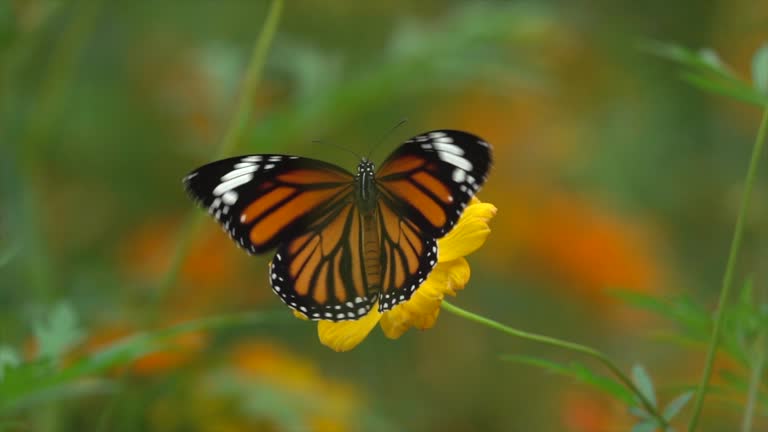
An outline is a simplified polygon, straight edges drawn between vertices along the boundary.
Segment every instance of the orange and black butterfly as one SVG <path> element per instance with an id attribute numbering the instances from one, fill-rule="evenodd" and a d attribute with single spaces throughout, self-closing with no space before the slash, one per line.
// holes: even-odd
<path id="1" fill-rule="evenodd" d="M 491 147 L 480 138 L 462 131 L 436 130 L 413 137 L 394 151 L 375 172 L 373 163 L 363 158 L 354 174 L 332 164 L 312 159 L 281 155 L 248 155 L 217 161 L 199 168 L 183 179 L 188 192 L 219 221 L 237 244 L 254 254 L 276 249 L 269 276 L 272 288 L 284 302 L 313 320 L 353 320 L 362 317 L 378 304 L 378 311 L 386 311 L 407 300 L 425 279 L 437 262 L 437 239 L 445 235 L 457 221 L 469 201 L 485 181 L 491 164 Z"/>

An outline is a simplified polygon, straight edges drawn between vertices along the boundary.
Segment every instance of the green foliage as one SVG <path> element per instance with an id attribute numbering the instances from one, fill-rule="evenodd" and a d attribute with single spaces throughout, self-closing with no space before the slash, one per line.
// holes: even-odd
<path id="1" fill-rule="evenodd" d="M 249 143 L 262 152 L 273 151 L 273 143 L 293 141 L 300 131 L 312 130 L 324 133 L 356 123 L 353 119 L 374 108 L 370 102 L 376 101 L 375 106 L 386 106 L 398 98 L 417 100 L 419 95 L 430 91 L 452 89 L 462 84 L 484 79 L 493 80 L 495 87 L 512 86 L 524 81 L 535 87 L 546 77 L 534 69 L 525 54 L 515 55 L 516 47 L 509 42 L 523 42 L 536 34 L 542 34 L 553 28 L 552 12 L 545 7 L 529 5 L 505 5 L 501 7 L 484 3 L 473 3 L 441 18 L 435 26 L 427 26 L 421 21 L 405 20 L 393 30 L 388 46 L 374 61 L 359 70 L 351 70 L 349 66 L 335 75 L 329 73 L 342 68 L 336 61 L 310 47 L 284 42 L 277 44 L 277 49 L 286 51 L 275 57 L 292 58 L 291 62 L 277 61 L 275 67 L 297 80 L 300 89 L 294 104 L 271 111 L 264 120 L 252 125 Z M 427 80 L 413 81 L 413 76 L 431 77 Z M 406 110 L 399 115 L 412 113 Z"/>
<path id="2" fill-rule="evenodd" d="M 759 350 L 764 349 L 759 339 L 768 333 L 768 304 L 759 300 L 754 291 L 754 286 L 751 277 L 743 283 L 738 300 L 725 306 L 721 345 L 724 352 L 731 358 L 738 361 L 740 368 L 722 370 L 718 373 L 723 382 L 716 392 L 720 397 L 726 398 L 737 397 L 746 393 L 750 386 L 750 369 L 755 367 L 754 360 Z M 676 344 L 682 347 L 702 350 L 706 349 L 714 319 L 711 312 L 687 296 L 680 296 L 668 299 L 661 299 L 650 295 L 633 292 L 616 292 L 617 296 L 633 306 L 651 312 L 668 320 L 676 326 L 674 333 L 662 339 L 668 342 Z M 665 410 L 664 416 L 676 414 L 690 399 L 692 393 L 684 393 L 670 403 Z M 760 388 L 758 397 L 762 402 L 768 415 L 768 393 L 765 388 Z M 639 387 L 644 380 L 635 378 Z M 729 405 L 733 408 L 741 409 L 740 405 Z"/>
<path id="3" fill-rule="evenodd" d="M 58 332 L 49 329 L 45 334 L 50 340 L 46 356 L 39 356 L 38 359 L 22 363 L 17 362 L 15 367 L 6 371 L 5 379 L 0 382 L 0 412 L 26 407 L 44 402 L 74 395 L 82 395 L 85 391 L 104 391 L 104 385 L 83 387 L 81 380 L 86 377 L 93 376 L 113 368 L 129 364 L 141 357 L 166 347 L 170 339 L 189 332 L 204 330 L 212 330 L 236 326 L 260 324 L 266 321 L 270 315 L 263 313 L 251 313 L 239 315 L 231 315 L 195 320 L 149 332 L 140 332 L 110 344 L 89 355 L 83 357 L 63 366 L 59 366 L 61 358 L 71 346 L 72 335 L 79 334 L 71 327 L 75 321 L 73 311 L 64 312 L 60 306 L 54 309 L 50 323 L 67 324 L 69 330 L 61 332 L 61 339 L 56 339 L 52 336 Z"/>
<path id="4" fill-rule="evenodd" d="M 5 372 L 5 368 L 13 368 L 19 365 L 21 361 L 20 357 L 16 351 L 12 347 L 6 346 L 0 346 L 0 382 L 2 382 Z"/>
<path id="5" fill-rule="evenodd" d="M 633 426 L 633 431 L 656 431 L 660 423 L 638 403 L 638 398 L 619 382 L 613 379 L 597 373 L 582 364 L 575 362 L 564 364 L 536 357 L 517 355 L 507 355 L 502 357 L 503 360 L 524 364 L 540 368 L 546 371 L 571 378 L 602 392 L 623 403 L 627 406 L 629 411 L 639 419 L 637 424 Z M 653 407 L 657 408 L 657 398 L 654 384 L 644 366 L 638 364 L 632 367 L 632 380 L 644 397 L 652 403 Z M 662 415 L 665 421 L 670 422 L 675 419 L 692 397 L 694 392 L 687 391 L 674 398 L 663 408 Z M 673 428 L 667 427 L 666 432 L 673 432 Z"/>
<path id="6" fill-rule="evenodd" d="M 595 372 L 581 363 L 575 362 L 570 362 L 566 364 L 556 362 L 536 357 L 517 355 L 503 355 L 502 360 L 524 364 L 537 367 L 556 374 L 568 377 L 594 388 L 619 400 L 628 405 L 635 404 L 635 396 L 621 384 L 615 380 Z"/>
<path id="7" fill-rule="evenodd" d="M 745 102 L 761 106 L 768 106 L 768 93 L 760 89 L 764 84 L 766 56 L 764 48 L 757 52 L 753 63 L 755 72 L 755 83 L 754 87 L 747 81 L 737 76 L 720 58 L 714 51 L 707 49 L 696 52 L 675 44 L 665 43 L 652 41 L 642 44 L 642 48 L 649 52 L 677 63 L 682 69 L 680 73 L 683 79 L 700 89 L 726 96 Z"/>
<path id="8" fill-rule="evenodd" d="M 762 93 L 764 95 L 768 95 L 768 44 L 763 44 L 758 50 L 753 57 L 752 66 L 752 78 L 755 89 Z"/>
<path id="9" fill-rule="evenodd" d="M 688 391 L 681 394 L 669 402 L 663 411 L 663 415 L 666 420 L 670 421 L 676 417 L 685 406 L 690 401 L 694 394 L 692 391 Z"/>
<path id="10" fill-rule="evenodd" d="M 48 359 L 57 359 L 82 340 L 85 334 L 79 327 L 75 313 L 69 304 L 62 303 L 55 306 L 46 320 L 35 324 L 34 329 L 34 334 L 38 344 L 39 358 Z"/>
<path id="11" fill-rule="evenodd" d="M 637 364 L 632 367 L 632 378 L 635 384 L 643 395 L 651 402 L 654 407 L 657 407 L 656 395 L 652 380 L 645 369 L 642 365 Z"/>

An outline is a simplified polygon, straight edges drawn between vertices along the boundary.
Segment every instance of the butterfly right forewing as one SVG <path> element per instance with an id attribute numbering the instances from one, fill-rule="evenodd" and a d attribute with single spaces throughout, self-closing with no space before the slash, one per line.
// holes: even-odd
<path id="1" fill-rule="evenodd" d="M 376 175 L 383 203 L 392 207 L 396 214 L 400 215 L 417 225 L 424 236 L 439 238 L 446 234 L 454 225 L 470 200 L 485 182 L 491 165 L 491 152 L 490 145 L 479 137 L 465 132 L 453 130 L 437 130 L 424 133 L 410 139 L 397 149 L 392 154 L 382 165 Z"/>

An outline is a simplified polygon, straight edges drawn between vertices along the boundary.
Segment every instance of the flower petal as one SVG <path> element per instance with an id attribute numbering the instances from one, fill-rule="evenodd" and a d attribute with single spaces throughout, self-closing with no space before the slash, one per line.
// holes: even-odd
<path id="1" fill-rule="evenodd" d="M 450 261 L 465 256 L 474 252 L 480 248 L 484 243 L 490 231 L 488 223 L 496 214 L 497 208 L 493 205 L 489 203 L 482 203 L 477 200 L 473 200 L 471 204 L 466 208 L 455 227 L 444 237 L 438 240 L 438 262 Z"/>
<path id="2" fill-rule="evenodd" d="M 327 321 L 323 320 L 318 322 L 318 335 L 321 343 L 338 352 L 349 351 L 363 341 L 380 320 L 382 314 L 378 310 L 378 305 L 376 303 L 368 314 L 358 320 L 337 322 Z"/>
<path id="3" fill-rule="evenodd" d="M 455 296 L 457 291 L 463 290 L 466 285 L 469 281 L 471 274 L 471 270 L 469 264 L 465 258 L 462 257 L 455 260 L 438 264 L 442 272 L 444 272 L 446 279 L 445 285 L 443 287 L 445 293 Z"/>
<path id="4" fill-rule="evenodd" d="M 390 311 L 386 312 L 381 319 L 381 326 L 384 333 L 388 338 L 394 339 L 398 338 L 411 327 L 422 329 L 427 329 L 433 326 L 439 314 L 441 302 L 445 294 L 455 295 L 456 291 L 462 289 L 469 279 L 470 269 L 468 262 L 463 257 L 449 262 L 438 263 L 426 280 L 414 293 L 408 301 L 397 306 Z"/>

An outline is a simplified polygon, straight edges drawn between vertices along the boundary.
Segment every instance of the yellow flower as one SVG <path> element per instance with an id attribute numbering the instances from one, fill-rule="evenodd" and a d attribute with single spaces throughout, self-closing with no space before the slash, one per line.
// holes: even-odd
<path id="1" fill-rule="evenodd" d="M 388 338 L 397 339 L 410 328 L 427 329 L 433 326 L 438 316 L 442 300 L 445 294 L 456 296 L 457 291 L 462 290 L 470 278 L 470 268 L 465 256 L 479 249 L 484 243 L 490 231 L 488 223 L 498 210 L 492 204 L 480 202 L 476 197 L 467 207 L 456 225 L 446 236 L 438 240 L 438 262 L 423 284 L 415 291 L 410 299 L 383 313 L 379 312 L 376 307 L 367 315 L 358 320 L 340 322 L 318 321 L 318 334 L 321 342 L 332 349 L 340 352 L 350 350 L 362 342 L 379 322 L 384 333 Z"/>

